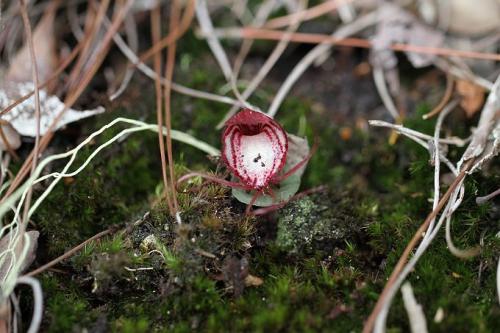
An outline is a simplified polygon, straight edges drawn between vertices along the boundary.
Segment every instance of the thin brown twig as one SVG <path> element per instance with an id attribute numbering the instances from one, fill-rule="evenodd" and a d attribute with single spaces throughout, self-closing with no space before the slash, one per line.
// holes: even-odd
<path id="1" fill-rule="evenodd" d="M 441 56 L 452 56 L 456 57 L 486 60 L 500 61 L 500 54 L 481 52 L 470 51 L 436 47 L 399 43 L 395 43 L 388 47 L 394 51 L 430 54 Z M 372 43 L 368 40 L 360 38 L 336 38 L 329 35 L 314 33 L 293 33 L 290 37 L 291 42 L 301 43 L 318 44 L 322 43 L 327 44 L 333 44 L 341 46 L 365 48 L 372 48 Z M 250 27 L 244 27 L 242 28 L 228 28 L 224 30 L 229 32 L 223 36 L 229 38 L 256 39 L 269 40 L 281 40 L 287 33 L 279 30 L 265 29 Z"/>
<path id="2" fill-rule="evenodd" d="M 179 188 L 180 184 L 190 179 L 190 178 L 199 177 L 218 184 L 231 188 L 236 188 L 246 190 L 247 188 L 246 186 L 241 183 L 230 181 L 228 181 L 222 178 L 218 178 L 217 176 L 198 172 L 189 172 L 178 179 L 176 183 L 176 187 Z"/>
<path id="3" fill-rule="evenodd" d="M 176 46 L 175 39 L 168 48 L 167 53 L 165 73 L 166 82 L 164 86 L 165 110 L 165 119 L 167 131 L 166 139 L 167 154 L 170 177 L 170 184 L 173 206 L 174 210 L 170 214 L 175 215 L 179 210 L 176 193 L 176 189 L 174 181 L 175 177 L 172 150 L 172 142 L 170 133 L 171 131 L 171 84 L 173 76 L 175 64 Z M 178 26 L 181 13 L 180 2 L 177 0 L 172 1 L 171 10 L 169 31 L 175 31 L 176 27 Z"/>
<path id="4" fill-rule="evenodd" d="M 269 56 L 245 88 L 241 95 L 243 100 L 247 100 L 279 59 L 282 54 L 289 45 L 288 39 L 286 37 L 278 42 Z M 239 74 L 246 57 L 250 51 L 251 47 L 255 40 L 243 40 L 240 50 L 234 61 L 233 70 L 233 77 L 232 75 L 233 84 L 236 85 Z M 218 129 L 222 127 L 229 118 L 237 112 L 239 105 L 233 105 L 223 118 L 219 122 L 216 127 Z M 286 32 L 295 32 L 301 24 L 301 16 L 293 16 L 293 20 L 287 28 Z M 307 6 L 308 0 L 301 0 L 299 6 L 300 6 L 298 13 L 305 13 L 305 11 L 300 8 L 304 8 Z M 258 16 L 260 14 L 261 8 L 257 14 Z M 270 10 L 267 14 L 271 15 Z"/>
<path id="5" fill-rule="evenodd" d="M 334 11 L 341 5 L 350 3 L 354 0 L 328 0 L 318 5 L 310 7 L 305 10 L 295 13 L 288 15 L 275 18 L 270 20 L 264 24 L 264 27 L 271 29 L 281 28 L 289 25 L 297 19 L 300 18 L 301 21 L 307 21 L 326 14 L 330 12 Z"/>
<path id="6" fill-rule="evenodd" d="M 474 161 L 473 158 L 466 163 L 461 171 L 457 176 L 446 192 L 441 198 L 436 207 L 427 217 L 417 230 L 403 252 L 383 289 L 373 310 L 364 325 L 362 333 L 368 333 L 372 332 L 376 319 L 382 308 L 385 299 L 390 289 L 395 282 L 406 264 L 411 253 L 419 241 L 423 236 L 423 234 L 431 222 L 445 206 L 452 194 L 463 180 Z"/>
<path id="7" fill-rule="evenodd" d="M 144 62 L 151 57 L 165 48 L 168 47 L 187 31 L 193 19 L 195 11 L 195 0 L 189 0 L 180 23 L 168 35 L 153 45 L 150 49 L 146 50 L 143 54 L 139 56 L 139 60 L 136 62 L 128 65 L 135 67 L 140 63 Z"/>
<path id="8" fill-rule="evenodd" d="M 162 171 L 162 175 L 165 191 L 168 187 L 167 172 L 167 166 L 165 152 L 165 145 L 162 130 L 163 126 L 162 97 L 162 91 L 160 79 L 161 67 L 161 53 L 154 53 L 154 69 L 156 74 L 154 82 L 155 84 L 156 108 L 158 129 L 158 136 Z M 151 32 L 153 43 L 156 44 L 160 40 L 161 30 L 160 24 L 161 20 L 161 13 L 160 6 L 158 6 L 151 11 Z M 166 195 L 167 204 L 170 212 L 173 211 L 173 207 L 170 196 Z"/>
<path id="9" fill-rule="evenodd" d="M 95 1 L 91 0 L 88 5 L 85 19 L 84 32 L 85 36 L 89 36 L 89 38 L 85 39 L 83 48 L 67 80 L 67 87 L 70 92 L 78 86 L 78 81 L 81 75 L 82 69 L 92 53 L 92 44 L 96 42 L 96 39 L 102 24 L 103 19 L 109 6 L 110 0 L 105 0 L 100 3 L 98 8 L 95 8 Z"/>
<path id="10" fill-rule="evenodd" d="M 84 74 L 78 84 L 75 90 L 65 101 L 66 108 L 69 108 L 68 104 L 72 106 L 80 96 L 87 87 L 93 77 L 102 63 L 109 50 L 113 36 L 116 34 L 123 21 L 128 10 L 132 4 L 133 0 L 128 0 L 117 12 L 110 27 L 106 31 L 106 33 L 102 39 L 100 44 L 100 48 L 95 59 L 89 67 L 84 69 Z"/>
<path id="11" fill-rule="evenodd" d="M 26 0 L 19 0 L 21 10 L 21 14 L 26 36 L 26 42 L 27 42 L 31 60 L 31 66 L 32 78 L 34 86 L 35 111 L 36 123 L 36 134 L 30 173 L 33 174 L 36 168 L 38 160 L 38 156 L 40 149 L 40 122 L 41 114 L 39 90 L 39 81 L 38 68 L 35 53 L 31 25 L 28 14 Z M 19 237 L 23 237 L 24 232 L 28 222 L 28 214 L 31 203 L 32 195 L 32 187 L 29 187 L 24 204 L 24 208 L 22 222 L 19 228 Z"/>
<path id="12" fill-rule="evenodd" d="M 68 79 L 68 84 L 69 90 L 77 89 L 80 84 L 79 80 L 82 70 L 93 51 L 92 44 L 97 41 L 98 35 L 102 25 L 104 17 L 109 6 L 110 0 L 103 0 L 97 9 L 95 15 L 93 12 L 94 8 L 93 1 L 89 2 L 87 13 L 85 27 L 85 33 L 92 37 L 87 39 L 84 43 L 85 44 L 75 65 Z"/>
<path id="13" fill-rule="evenodd" d="M 243 65 L 245 59 L 250 51 L 251 47 L 255 40 L 243 40 L 238 53 L 234 60 L 233 71 L 233 75 L 235 82 L 239 76 L 241 68 Z M 252 23 L 252 25 L 257 27 L 261 27 L 266 22 L 261 22 L 261 16 L 262 20 L 266 20 L 272 12 L 273 7 L 271 9 L 268 2 L 263 2 L 257 11 L 256 15 Z"/>
<path id="14" fill-rule="evenodd" d="M 85 241 L 66 252 L 62 255 L 58 257 L 38 268 L 24 275 L 27 276 L 34 276 L 39 274 L 61 262 L 66 259 L 70 258 L 72 256 L 80 250 L 86 245 L 91 242 L 110 234 L 114 231 L 114 228 L 110 228 L 103 231 L 86 240 Z"/>
<path id="15" fill-rule="evenodd" d="M 454 79 L 452 75 L 448 73 L 446 77 L 446 87 L 445 92 L 441 100 L 436 107 L 435 107 L 428 113 L 423 115 L 422 118 L 424 119 L 428 119 L 438 114 L 439 114 L 449 101 L 452 95 L 454 86 Z"/>

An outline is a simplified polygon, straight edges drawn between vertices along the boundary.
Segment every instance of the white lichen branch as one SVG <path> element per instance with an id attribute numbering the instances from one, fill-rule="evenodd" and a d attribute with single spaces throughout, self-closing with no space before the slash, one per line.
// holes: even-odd
<path id="1" fill-rule="evenodd" d="M 426 333 L 428 332 L 426 320 L 422 307 L 417 301 L 414 294 L 410 283 L 406 281 L 406 283 L 402 285 L 401 289 L 404 305 L 406 309 L 408 316 L 412 333 Z"/>

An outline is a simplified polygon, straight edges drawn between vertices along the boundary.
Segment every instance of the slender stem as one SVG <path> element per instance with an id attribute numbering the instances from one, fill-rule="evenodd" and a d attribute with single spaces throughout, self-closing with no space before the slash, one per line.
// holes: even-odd
<path id="1" fill-rule="evenodd" d="M 428 113 L 423 115 L 423 119 L 427 119 L 432 117 L 441 112 L 446 105 L 450 99 L 452 95 L 454 86 L 454 80 L 452 75 L 448 73 L 446 77 L 447 78 L 446 83 L 446 89 L 444 94 L 441 100 L 435 108 Z"/>
<path id="2" fill-rule="evenodd" d="M 114 229 L 110 228 L 99 233 L 88 239 L 66 252 L 62 255 L 58 257 L 38 268 L 24 275 L 31 277 L 37 275 L 54 266 L 64 260 L 72 256 L 86 245 L 89 243 L 109 234 L 111 234 Z"/>
<path id="3" fill-rule="evenodd" d="M 399 43 L 395 43 L 389 46 L 389 48 L 396 51 L 438 55 L 441 56 L 452 56 L 465 58 L 500 61 L 500 54 L 462 50 L 438 47 L 427 46 Z M 360 38 L 338 38 L 327 35 L 315 33 L 293 33 L 290 38 L 290 42 L 316 44 L 333 44 L 341 46 L 364 48 L 372 48 L 372 42 L 368 40 Z M 228 32 L 227 34 L 218 30 L 215 34 L 228 38 L 256 39 L 269 40 L 281 40 L 287 33 L 282 31 L 269 29 L 263 29 L 251 27 L 246 27 L 242 28 L 228 28 L 224 30 Z"/>
<path id="4" fill-rule="evenodd" d="M 453 192 L 460 183 L 473 163 L 473 159 L 470 159 L 462 170 L 457 176 L 444 195 L 443 195 L 435 209 L 430 213 L 415 233 L 413 237 L 407 245 L 404 251 L 389 278 L 378 300 L 374 309 L 366 321 L 363 329 L 363 333 L 368 333 L 372 332 L 375 321 L 382 308 L 385 299 L 389 291 L 390 287 L 394 284 L 407 261 L 410 255 L 430 223 L 435 218 L 445 205 Z"/>
<path id="5" fill-rule="evenodd" d="M 248 190 L 248 187 L 240 183 L 228 181 L 225 180 L 214 176 L 202 173 L 196 172 L 192 172 L 185 175 L 184 175 L 177 180 L 177 186 L 183 182 L 184 182 L 191 178 L 196 177 L 200 177 L 219 184 L 229 187 L 233 188 L 237 188 L 245 190 Z"/>
<path id="6" fill-rule="evenodd" d="M 33 151 L 33 156 L 31 166 L 31 174 L 33 174 L 36 168 L 40 147 L 40 123 L 41 113 L 40 109 L 39 82 L 38 68 L 35 54 L 32 31 L 27 10 L 27 6 L 25 0 L 20 0 L 21 14 L 25 30 L 26 40 L 30 54 L 31 62 L 31 69 L 34 88 L 35 109 L 36 127 L 35 132 L 36 130 L 35 145 Z M 20 228 L 19 237 L 22 237 L 27 224 L 28 223 L 27 218 L 32 196 L 32 188 L 30 188 L 27 194 L 24 209 L 22 221 Z"/>
<path id="7" fill-rule="evenodd" d="M 165 111 L 165 123 L 167 130 L 166 140 L 167 154 L 169 170 L 170 185 L 173 207 L 171 213 L 174 217 L 179 210 L 176 195 L 176 191 L 174 181 L 175 177 L 174 173 L 174 169 L 172 149 L 172 142 L 170 133 L 171 131 L 171 83 L 172 81 L 175 63 L 176 46 L 175 39 L 168 48 L 167 53 L 165 73 L 165 77 L 167 81 L 164 87 Z M 169 30 L 170 32 L 174 32 L 179 23 L 180 13 L 180 4 L 178 0 L 173 0 L 171 7 L 170 23 Z M 167 197 L 169 194 L 167 190 Z"/>
<path id="8" fill-rule="evenodd" d="M 290 169 L 284 174 L 274 179 L 273 178 L 273 183 L 279 183 L 293 174 L 299 169 L 303 167 L 310 160 L 317 150 L 319 143 L 317 142 L 319 142 L 317 138 L 315 138 L 315 141 L 311 150 L 307 156 L 305 158 Z"/>
<path id="9" fill-rule="evenodd" d="M 163 123 L 162 100 L 162 92 L 160 79 L 161 67 L 161 53 L 156 53 L 154 57 L 154 69 L 156 74 L 154 82 L 155 84 L 156 108 L 158 129 L 158 135 L 162 173 L 165 192 L 168 188 L 167 171 L 167 165 L 165 153 L 165 145 L 162 133 Z M 153 43 L 155 44 L 159 41 L 161 33 L 161 11 L 159 5 L 151 11 L 151 31 Z M 174 208 L 168 194 L 166 194 L 167 205 L 171 213 Z"/>
<path id="10" fill-rule="evenodd" d="M 340 5 L 347 4 L 354 0 L 328 0 L 318 5 L 310 7 L 305 10 L 295 13 L 284 16 L 278 17 L 270 20 L 263 25 L 267 28 L 274 29 L 285 27 L 291 24 L 298 18 L 303 21 L 307 21 L 326 14 L 335 11 Z"/>
<path id="11" fill-rule="evenodd" d="M 159 52 L 163 49 L 170 46 L 173 43 L 181 36 L 186 32 L 190 25 L 194 16 L 195 10 L 195 0 L 189 0 L 182 18 L 180 24 L 165 37 L 156 43 L 149 49 L 139 56 L 138 60 L 129 66 L 134 66 L 134 67 L 150 58 Z"/>

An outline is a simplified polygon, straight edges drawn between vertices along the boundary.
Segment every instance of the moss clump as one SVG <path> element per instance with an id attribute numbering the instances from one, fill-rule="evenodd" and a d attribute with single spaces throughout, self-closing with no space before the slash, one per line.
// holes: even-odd
<path id="1" fill-rule="evenodd" d="M 220 302 L 220 292 L 219 285 L 224 287 L 228 295 L 240 295 L 246 286 L 245 279 L 250 273 L 248 262 L 250 246 L 254 243 L 255 220 L 244 216 L 242 206 L 234 206 L 228 190 L 217 185 L 205 185 L 196 180 L 180 189 L 179 200 L 181 204 L 183 224 L 179 226 L 170 215 L 163 201 L 158 201 L 152 209 L 135 227 L 126 229 L 115 235 L 90 244 L 66 265 L 66 269 L 73 270 L 73 283 L 80 286 L 82 296 L 70 290 L 59 291 L 56 285 L 47 284 L 48 294 L 54 304 L 51 308 L 57 313 L 65 314 L 68 320 L 62 322 L 48 316 L 46 327 L 53 331 L 68 330 L 90 326 L 85 324 L 96 318 L 97 314 L 93 312 L 86 313 L 91 306 L 102 305 L 99 312 L 106 319 L 102 324 L 107 330 L 122 331 L 158 331 L 171 321 L 163 319 L 169 312 L 174 322 L 169 326 L 176 331 L 185 331 L 199 324 L 202 318 L 197 314 L 212 312 Z M 87 300 L 66 314 L 62 309 L 65 297 Z M 56 282 L 51 273 L 44 273 L 50 283 Z M 209 290 L 213 291 L 213 296 L 217 301 L 207 296 Z M 75 317 L 78 313 L 87 318 L 81 320 Z M 190 318 L 186 327 L 184 320 L 186 316 Z"/>
<path id="2" fill-rule="evenodd" d="M 279 213 L 276 243 L 280 248 L 291 253 L 298 253 L 304 251 L 313 252 L 317 250 L 328 252 L 335 246 L 347 240 L 351 240 L 368 222 L 359 217 L 354 209 L 352 198 L 348 197 L 347 193 L 340 193 L 335 195 L 331 193 L 309 196 L 288 204 Z"/>
<path id="3" fill-rule="evenodd" d="M 45 311 L 44 322 L 45 330 L 51 332 L 69 332 L 76 328 L 91 327 L 99 315 L 97 312 L 92 311 L 92 307 L 85 293 L 81 292 L 79 286 L 73 281 L 64 277 L 60 277 L 50 273 L 45 273 L 42 278 L 41 281 L 44 292 L 45 300 Z"/>
<path id="4" fill-rule="evenodd" d="M 232 208 L 230 195 L 228 189 L 212 184 L 200 184 L 195 178 L 194 182 L 180 189 L 179 200 L 181 207 L 183 224 L 179 225 L 169 214 L 162 200 L 153 208 L 148 219 L 138 227 L 134 229 L 131 235 L 135 250 L 141 250 L 144 256 L 161 258 L 164 263 L 163 268 L 170 272 L 165 277 L 173 287 L 183 285 L 190 284 L 198 275 L 208 271 L 212 276 L 216 276 L 225 282 L 223 269 L 224 263 L 228 258 L 236 257 L 240 258 L 245 256 L 254 237 L 254 220 L 244 216 L 240 207 Z"/>

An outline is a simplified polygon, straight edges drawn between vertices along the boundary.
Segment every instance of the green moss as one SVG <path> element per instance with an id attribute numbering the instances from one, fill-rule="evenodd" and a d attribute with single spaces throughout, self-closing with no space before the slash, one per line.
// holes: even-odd
<path id="1" fill-rule="evenodd" d="M 91 325 L 97 317 L 97 314 L 93 311 L 91 306 L 83 294 L 79 292 L 79 287 L 69 280 L 55 276 L 45 274 L 41 281 L 44 292 L 45 292 L 46 314 L 44 321 L 47 325 L 46 330 L 50 332 L 67 332 L 72 330 L 76 325 L 82 328 Z"/>
<path id="2" fill-rule="evenodd" d="M 120 318 L 115 321 L 112 328 L 112 332 L 135 333 L 144 333 L 149 332 L 149 324 L 147 318 L 136 319 Z"/>
<path id="3" fill-rule="evenodd" d="M 304 198 L 289 204 L 279 212 L 280 216 L 278 220 L 278 228 L 276 242 L 279 247 L 292 253 L 298 253 L 304 251 L 326 251 L 331 250 L 333 246 L 353 238 L 369 222 L 364 220 L 364 217 L 356 216 L 352 199 L 348 197 L 349 193 L 339 193 L 335 195 L 331 194 L 316 195 Z"/>

